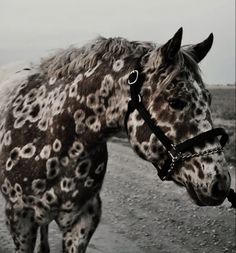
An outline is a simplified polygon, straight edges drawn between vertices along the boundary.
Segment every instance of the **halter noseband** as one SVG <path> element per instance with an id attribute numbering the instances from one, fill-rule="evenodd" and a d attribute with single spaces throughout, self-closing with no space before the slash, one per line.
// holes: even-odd
<path id="1" fill-rule="evenodd" d="M 223 128 L 215 128 L 208 131 L 202 133 L 179 144 L 175 145 L 165 134 L 161 129 L 154 121 L 142 102 L 142 98 L 140 92 L 144 79 L 142 75 L 139 75 L 139 70 L 133 70 L 130 75 L 128 81 L 129 86 L 130 84 L 130 94 L 131 98 L 128 104 L 128 109 L 125 118 L 124 122 L 127 133 L 127 124 L 129 116 L 134 110 L 137 110 L 145 122 L 148 126 L 165 148 L 167 153 L 167 158 L 162 168 L 159 167 L 157 168 L 158 174 L 161 180 L 171 180 L 171 175 L 176 167 L 176 164 L 195 157 L 203 156 L 207 156 L 211 154 L 218 153 L 222 152 L 223 148 L 228 140 L 228 135 Z M 220 140 L 219 140 L 221 147 L 214 148 L 206 150 L 201 152 L 188 154 L 184 154 L 184 152 L 188 151 L 195 146 L 202 144 L 207 140 L 211 140 L 219 136 L 221 136 Z"/>

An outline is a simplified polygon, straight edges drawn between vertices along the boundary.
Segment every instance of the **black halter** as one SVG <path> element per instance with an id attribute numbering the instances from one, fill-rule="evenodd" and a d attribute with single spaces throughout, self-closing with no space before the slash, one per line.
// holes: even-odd
<path id="1" fill-rule="evenodd" d="M 161 180 L 171 180 L 171 175 L 175 168 L 177 163 L 181 162 L 194 157 L 201 156 L 206 156 L 214 153 L 218 153 L 222 152 L 223 148 L 228 140 L 228 135 L 223 128 L 215 128 L 208 131 L 202 133 L 179 144 L 175 145 L 165 134 L 161 129 L 154 121 L 151 117 L 150 113 L 148 112 L 143 103 L 141 97 L 140 92 L 144 79 L 143 75 L 139 75 L 139 70 L 135 70 L 131 72 L 128 81 L 129 86 L 130 84 L 130 92 L 131 98 L 128 104 L 128 109 L 126 114 L 124 123 L 126 128 L 127 134 L 127 122 L 130 114 L 135 110 L 137 110 L 145 122 L 148 126 L 165 148 L 167 153 L 167 158 L 162 168 L 159 167 L 157 168 L 158 174 Z M 187 154 L 183 152 L 190 151 L 193 147 L 204 144 L 205 141 L 214 139 L 219 136 L 221 136 L 219 141 L 221 146 L 219 147 L 210 149 L 197 153 Z"/>

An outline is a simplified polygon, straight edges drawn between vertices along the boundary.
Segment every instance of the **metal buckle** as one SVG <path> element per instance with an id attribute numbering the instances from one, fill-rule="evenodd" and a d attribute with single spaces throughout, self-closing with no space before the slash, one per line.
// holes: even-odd
<path id="1" fill-rule="evenodd" d="M 181 157 L 181 153 L 179 151 L 178 153 L 174 144 L 170 145 L 172 146 L 172 149 L 167 151 L 169 152 L 168 153 L 171 159 L 171 162 L 174 163 L 178 161 L 178 159 L 179 161 Z"/>

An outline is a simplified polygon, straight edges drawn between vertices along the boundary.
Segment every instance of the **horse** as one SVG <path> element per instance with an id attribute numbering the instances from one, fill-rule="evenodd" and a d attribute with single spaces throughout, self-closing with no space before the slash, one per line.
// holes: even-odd
<path id="1" fill-rule="evenodd" d="M 12 236 L 17 253 L 30 253 L 34 251 L 38 228 L 41 235 L 38 252 L 45 253 L 50 251 L 48 240 L 48 224 L 55 220 L 63 234 L 62 247 L 64 253 L 84 253 L 91 238 L 99 223 L 101 215 L 101 205 L 100 192 L 106 171 L 108 155 L 107 150 L 107 140 L 125 130 L 131 146 L 136 154 L 154 166 L 162 180 L 170 180 L 186 189 L 194 203 L 201 206 L 218 206 L 225 200 L 230 189 L 230 177 L 222 148 L 227 141 L 227 135 L 223 129 L 213 128 L 210 110 L 211 96 L 202 79 L 199 64 L 209 51 L 213 42 L 213 34 L 203 41 L 197 44 L 181 46 L 183 29 L 181 28 L 163 46 L 152 42 L 132 41 L 122 38 L 106 38 L 100 37 L 79 48 L 73 47 L 60 51 L 44 59 L 39 63 L 17 72 L 13 80 L 5 81 L 6 92 L 1 100 L 0 119 L 0 182 L 1 190 L 6 202 L 5 210 L 7 226 Z"/>

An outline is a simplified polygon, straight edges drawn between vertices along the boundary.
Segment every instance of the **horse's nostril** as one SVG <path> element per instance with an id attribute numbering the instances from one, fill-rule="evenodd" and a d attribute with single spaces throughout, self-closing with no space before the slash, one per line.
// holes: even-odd
<path id="1" fill-rule="evenodd" d="M 224 184 L 219 182 L 215 182 L 213 185 L 211 190 L 212 196 L 217 198 L 221 197 L 225 197 L 226 195 L 227 190 L 225 185 Z"/>

